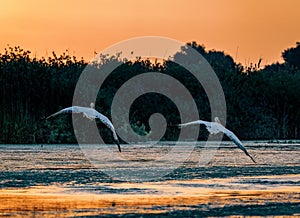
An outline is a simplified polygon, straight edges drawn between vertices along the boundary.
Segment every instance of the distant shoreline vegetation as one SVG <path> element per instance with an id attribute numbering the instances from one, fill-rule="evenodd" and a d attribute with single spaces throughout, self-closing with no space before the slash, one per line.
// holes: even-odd
<path id="1" fill-rule="evenodd" d="M 10 144 L 27 143 L 77 143 L 72 126 L 71 115 L 63 115 L 50 120 L 42 120 L 47 116 L 61 109 L 72 105 L 73 94 L 76 84 L 81 73 L 87 64 L 84 60 L 71 56 L 66 52 L 60 55 L 53 53 L 51 57 L 33 58 L 30 52 L 18 47 L 6 47 L 4 52 L 0 54 L 0 87 L 1 91 L 0 122 L 2 133 L 0 137 L 0 143 Z M 265 140 L 276 141 L 280 139 L 292 140 L 300 138 L 300 43 L 296 42 L 296 47 L 288 48 L 281 53 L 285 63 L 276 63 L 262 67 L 261 60 L 248 66 L 235 63 L 232 57 L 220 51 L 211 50 L 207 51 L 203 45 L 192 42 L 187 44 L 197 50 L 209 62 L 219 78 L 225 94 L 227 107 L 227 126 L 243 140 Z M 137 58 L 134 62 L 126 62 L 113 71 L 103 84 L 96 101 L 96 109 L 110 118 L 110 107 L 115 93 L 127 80 L 139 74 L 147 72 L 159 72 L 173 76 L 188 88 L 198 106 L 200 118 L 206 120 L 211 118 L 209 103 L 205 92 L 200 84 L 195 83 L 195 79 L 188 71 L 171 61 L 154 62 Z M 172 101 L 159 94 L 149 93 L 138 98 L 131 107 L 130 114 L 130 121 L 133 129 L 139 134 L 144 135 L 150 131 L 148 121 L 151 114 L 156 113 L 162 113 L 166 119 L 168 123 L 180 123 L 179 113 Z M 179 130 L 172 128 L 168 128 L 162 140 L 172 141 L 178 138 Z M 112 143 L 109 130 L 99 127 L 99 131 L 106 143 Z M 207 131 L 200 131 L 198 139 L 204 141 L 207 137 Z M 118 55 L 109 58 L 119 61 Z M 184 55 L 184 51 L 175 55 L 180 55 Z"/>

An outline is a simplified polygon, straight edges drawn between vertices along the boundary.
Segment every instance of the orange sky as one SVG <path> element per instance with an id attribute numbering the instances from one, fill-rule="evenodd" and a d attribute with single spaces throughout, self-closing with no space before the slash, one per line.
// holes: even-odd
<path id="1" fill-rule="evenodd" d="M 93 57 L 94 50 L 98 52 L 115 43 L 132 37 L 153 35 L 173 38 L 183 42 L 195 41 L 205 45 L 207 49 L 214 49 L 224 51 L 243 64 L 249 64 L 249 62 L 257 62 L 259 58 L 263 57 L 263 64 L 281 61 L 281 52 L 288 47 L 295 46 L 296 41 L 300 41 L 300 0 L 251 0 L 247 1 L 235 0 L 154 0 L 149 1 L 135 0 L 121 0 L 117 1 L 97 0 L 66 0 L 62 1 L 56 0 L 28 0 L 24 1 L 14 0 L 1 0 L 0 5 L 0 51 L 8 44 L 18 45 L 35 53 L 39 56 L 44 56 L 54 50 L 59 53 L 68 49 L 78 57 L 82 56 L 87 60 Z"/>

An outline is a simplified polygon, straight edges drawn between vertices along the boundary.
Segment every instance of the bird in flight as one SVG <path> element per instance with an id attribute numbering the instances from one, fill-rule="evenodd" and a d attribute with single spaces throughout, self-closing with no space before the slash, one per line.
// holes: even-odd
<path id="1" fill-rule="evenodd" d="M 88 107 L 74 106 L 66 108 L 63 109 L 51 115 L 46 118 L 47 119 L 51 117 L 55 116 L 59 114 L 66 113 L 83 113 L 83 116 L 91 120 L 97 119 L 98 118 L 104 125 L 110 129 L 113 134 L 113 137 L 118 147 L 119 152 L 121 152 L 121 149 L 118 138 L 113 125 L 109 119 L 107 117 L 95 110 L 95 106 L 94 103 L 90 103 L 90 108 Z"/>
<path id="2" fill-rule="evenodd" d="M 220 132 L 222 132 L 228 136 L 248 157 L 250 157 L 253 162 L 256 163 L 252 156 L 248 153 L 246 149 L 236 135 L 231 131 L 225 128 L 221 123 L 218 117 L 215 117 L 215 122 L 211 122 L 200 120 L 190 122 L 182 124 L 178 124 L 176 125 L 180 128 L 185 127 L 191 125 L 205 125 L 207 130 L 212 134 L 216 134 Z"/>

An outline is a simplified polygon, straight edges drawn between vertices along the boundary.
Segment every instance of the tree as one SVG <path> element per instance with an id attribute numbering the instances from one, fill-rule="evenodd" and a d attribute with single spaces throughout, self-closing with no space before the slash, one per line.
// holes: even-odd
<path id="1" fill-rule="evenodd" d="M 296 47 L 286 49 L 282 54 L 283 60 L 284 58 L 285 63 L 289 64 L 290 66 L 300 68 L 300 42 L 297 42 L 296 45 Z"/>

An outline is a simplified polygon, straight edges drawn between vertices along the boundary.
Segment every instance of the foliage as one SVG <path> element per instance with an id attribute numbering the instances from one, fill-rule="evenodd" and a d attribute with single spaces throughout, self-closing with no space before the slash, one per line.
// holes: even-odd
<path id="1" fill-rule="evenodd" d="M 1 95 L 0 122 L 2 133 L 0 139 L 0 143 L 76 143 L 70 115 L 59 116 L 54 119 L 46 120 L 44 118 L 62 108 L 72 105 L 72 100 L 75 87 L 79 77 L 86 65 L 84 61 L 70 56 L 67 51 L 59 56 L 54 53 L 48 58 L 32 58 L 30 51 L 26 51 L 19 47 L 7 47 L 0 56 L 0 90 Z M 300 116 L 300 46 L 298 42 L 295 48 L 289 48 L 281 53 L 285 62 L 261 67 L 261 60 L 256 64 L 245 66 L 234 62 L 233 58 L 223 52 L 214 50 L 206 51 L 205 47 L 194 42 L 187 44 L 196 49 L 211 65 L 219 78 L 226 97 L 227 111 L 227 126 L 243 139 L 271 139 L 300 138 Z M 187 88 L 194 98 L 199 111 L 199 118 L 210 121 L 210 109 L 208 99 L 201 85 L 195 82 L 195 78 L 185 69 L 171 61 L 166 61 L 162 63 L 154 62 L 138 58 L 134 61 L 128 61 L 114 70 L 104 82 L 97 97 L 97 110 L 110 118 L 111 103 L 118 89 L 128 80 L 139 74 L 147 72 L 159 72 L 170 75 L 178 80 Z M 137 134 L 145 135 L 150 131 L 149 118 L 153 113 L 162 113 L 169 124 L 180 122 L 180 116 L 175 104 L 170 99 L 158 94 L 150 93 L 139 97 L 130 109 L 130 120 L 131 126 Z M 163 140 L 175 140 L 179 131 L 168 127 Z M 119 53 L 112 57 L 103 56 L 101 61 L 118 61 Z M 105 129 L 100 131 L 106 142 L 112 142 L 107 131 Z M 207 135 L 206 131 L 200 131 L 199 139 L 205 139 Z M 184 47 L 183 52 L 176 54 L 175 58 L 184 55 Z"/>
<path id="2" fill-rule="evenodd" d="M 300 42 L 297 42 L 295 48 L 289 48 L 285 50 L 282 54 L 282 56 L 285 61 L 285 63 L 293 67 L 300 68 Z"/>

